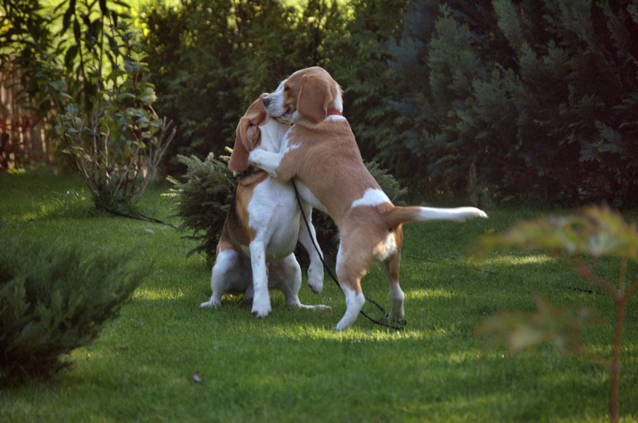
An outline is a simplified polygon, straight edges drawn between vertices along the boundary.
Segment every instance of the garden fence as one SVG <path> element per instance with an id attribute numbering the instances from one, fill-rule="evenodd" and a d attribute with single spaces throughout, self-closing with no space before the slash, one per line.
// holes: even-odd
<path id="1" fill-rule="evenodd" d="M 0 71 L 0 169 L 10 169 L 21 168 L 30 163 L 47 160 L 49 155 L 53 151 L 53 146 L 47 140 L 45 136 L 44 123 L 37 118 L 34 101 L 28 98 L 21 83 L 21 74 L 20 70 L 5 64 Z"/>

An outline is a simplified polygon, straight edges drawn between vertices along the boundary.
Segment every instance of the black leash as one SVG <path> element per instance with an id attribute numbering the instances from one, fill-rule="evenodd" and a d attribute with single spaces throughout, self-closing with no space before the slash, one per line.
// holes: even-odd
<path id="1" fill-rule="evenodd" d="M 164 222 L 160 220 L 150 217 L 146 216 L 141 213 L 137 216 L 132 215 L 105 208 L 104 210 L 112 214 L 122 217 L 143 221 L 157 223 L 169 226 L 178 229 L 177 227 L 170 223 Z"/>
<path id="2" fill-rule="evenodd" d="M 320 258 L 324 268 L 335 283 L 341 289 L 339 282 L 325 262 L 321 252 L 315 243 L 314 238 L 310 236 L 312 243 Z M 301 203 L 300 198 L 294 179 L 291 179 L 293 187 L 295 191 L 297 202 L 299 207 L 309 234 L 311 233 L 308 221 Z M 374 323 L 381 326 L 396 330 L 404 330 L 406 323 L 402 326 L 394 326 L 381 322 L 370 317 L 362 310 L 359 311 L 365 318 Z M 365 294 L 364 295 L 365 299 L 373 304 L 383 312 L 383 314 L 387 316 L 385 309 L 375 301 L 370 298 Z"/>

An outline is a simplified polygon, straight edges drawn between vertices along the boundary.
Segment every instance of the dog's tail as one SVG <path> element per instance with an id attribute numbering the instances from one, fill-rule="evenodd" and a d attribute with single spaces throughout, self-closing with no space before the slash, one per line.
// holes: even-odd
<path id="1" fill-rule="evenodd" d="M 463 221 L 468 219 L 480 217 L 487 218 L 487 214 L 483 211 L 477 208 L 471 207 L 449 208 L 435 208 L 414 206 L 412 207 L 395 207 L 384 213 L 384 220 L 387 228 L 393 228 L 400 224 L 417 221 Z"/>

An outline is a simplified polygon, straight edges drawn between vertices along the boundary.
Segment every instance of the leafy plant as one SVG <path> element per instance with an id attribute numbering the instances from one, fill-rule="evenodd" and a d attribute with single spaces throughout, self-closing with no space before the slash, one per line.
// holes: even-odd
<path id="1" fill-rule="evenodd" d="M 139 201 L 148 185 L 153 178 L 163 155 L 175 134 L 176 128 L 170 130 L 171 122 L 159 118 L 151 106 L 156 98 L 147 65 L 143 61 L 148 55 L 135 49 L 140 45 L 134 42 L 134 33 L 129 30 L 129 24 L 124 21 L 114 22 L 114 17 L 106 16 L 112 23 L 109 38 L 110 49 L 106 53 L 90 33 L 85 34 L 92 41 L 84 44 L 92 58 L 83 58 L 82 64 L 91 71 L 83 77 L 93 82 L 94 94 L 83 104 L 75 100 L 68 92 L 69 82 L 62 74 L 54 54 L 44 58 L 39 63 L 39 71 L 36 76 L 46 96 L 40 102 L 52 101 L 59 110 L 55 129 L 64 142 L 66 153 L 70 154 L 92 195 L 97 208 L 110 210 L 130 207 Z M 65 55 L 66 66 L 75 52 L 70 48 Z M 110 59 L 106 64 L 103 58 L 104 54 Z"/>
<path id="2" fill-rule="evenodd" d="M 498 247 L 518 246 L 529 249 L 538 249 L 551 252 L 568 263 L 570 267 L 591 284 L 610 296 L 615 304 L 614 334 L 611 364 L 610 413 L 612 422 L 618 421 L 618 390 L 620 374 L 622 330 L 625 307 L 629 299 L 638 289 L 638 280 L 628 280 L 628 262 L 638 263 L 638 229 L 635 223 L 628 224 L 619 213 L 611 211 L 608 207 L 588 207 L 579 215 L 541 218 L 535 221 L 520 223 L 501 235 L 484 236 L 479 242 L 476 250 L 482 255 Z M 476 332 L 482 336 L 487 336 L 509 345 L 511 351 L 515 352 L 535 345 L 545 340 L 550 340 L 563 352 L 580 353 L 580 329 L 589 319 L 591 312 L 583 308 L 576 313 L 557 308 L 538 296 L 539 311 L 533 315 L 504 313 L 488 319 Z M 615 283 L 607 280 L 596 273 L 592 267 L 602 257 L 615 257 L 620 259 L 619 277 Z"/>
<path id="3" fill-rule="evenodd" d="M 117 317 L 119 310 L 150 271 L 150 266 L 131 266 L 132 254 L 110 255 L 102 253 L 85 253 L 85 247 L 78 245 L 62 244 L 58 241 L 47 243 L 14 241 L 0 243 L 0 384 L 12 383 L 29 376 L 49 377 L 70 364 L 62 358 L 74 349 L 87 345 L 96 339 L 106 322 Z"/>

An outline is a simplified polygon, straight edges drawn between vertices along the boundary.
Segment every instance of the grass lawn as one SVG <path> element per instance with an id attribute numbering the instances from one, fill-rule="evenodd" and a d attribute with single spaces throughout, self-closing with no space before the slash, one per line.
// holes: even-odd
<path id="1" fill-rule="evenodd" d="M 611 349 L 613 304 L 550 256 L 517 252 L 489 256 L 481 269 L 467 260 L 464 252 L 481 235 L 493 229 L 500 232 L 518 220 L 536 217 L 542 212 L 523 208 L 490 211 L 490 220 L 406 225 L 401 274 L 408 325 L 404 333 L 385 329 L 359 317 L 353 328 L 340 334 L 332 330 L 345 311 L 344 295 L 326 278 L 323 295 L 317 297 L 304 285 L 300 293 L 302 302 L 331 305 L 332 312 L 287 309 L 279 292 L 273 293 L 273 314 L 262 321 L 251 316 L 250 305 L 240 298 L 226 297 L 221 310 L 201 310 L 198 305 L 210 296 L 210 270 L 201 256 L 185 256 L 195 245 L 168 226 L 90 213 L 90 202 L 81 180 L 44 174 L 0 175 L 0 240 L 17 237 L 80 241 L 89 250 L 123 251 L 138 250 L 140 259 L 154 261 L 154 270 L 116 320 L 108 324 L 93 346 L 76 350 L 68 357 L 75 365 L 47 382 L 35 382 L 0 390 L 0 422 L 390 422 L 599 422 L 608 420 L 609 375 L 607 369 L 581 357 L 562 357 L 551 345 L 511 357 L 499 350 L 483 354 L 481 341 L 472 336 L 473 328 L 498 310 L 535 310 L 532 294 L 535 290 L 560 305 L 593 305 L 606 320 L 584 333 L 587 348 L 609 358 Z M 621 421 L 638 421 L 638 302 L 635 297 L 627 306 L 623 343 L 620 408 Z M 143 200 L 142 208 L 156 217 L 171 221 L 171 200 L 160 196 L 168 187 L 152 187 Z M 379 266 L 373 265 L 363 283 L 365 293 L 389 308 L 388 288 Z M 614 263 L 603 263 L 599 271 L 613 274 Z M 629 266 L 630 277 L 638 278 L 638 266 Z M 365 305 L 370 314 L 378 315 L 373 307 Z M 192 380 L 196 372 L 202 382 Z"/>

